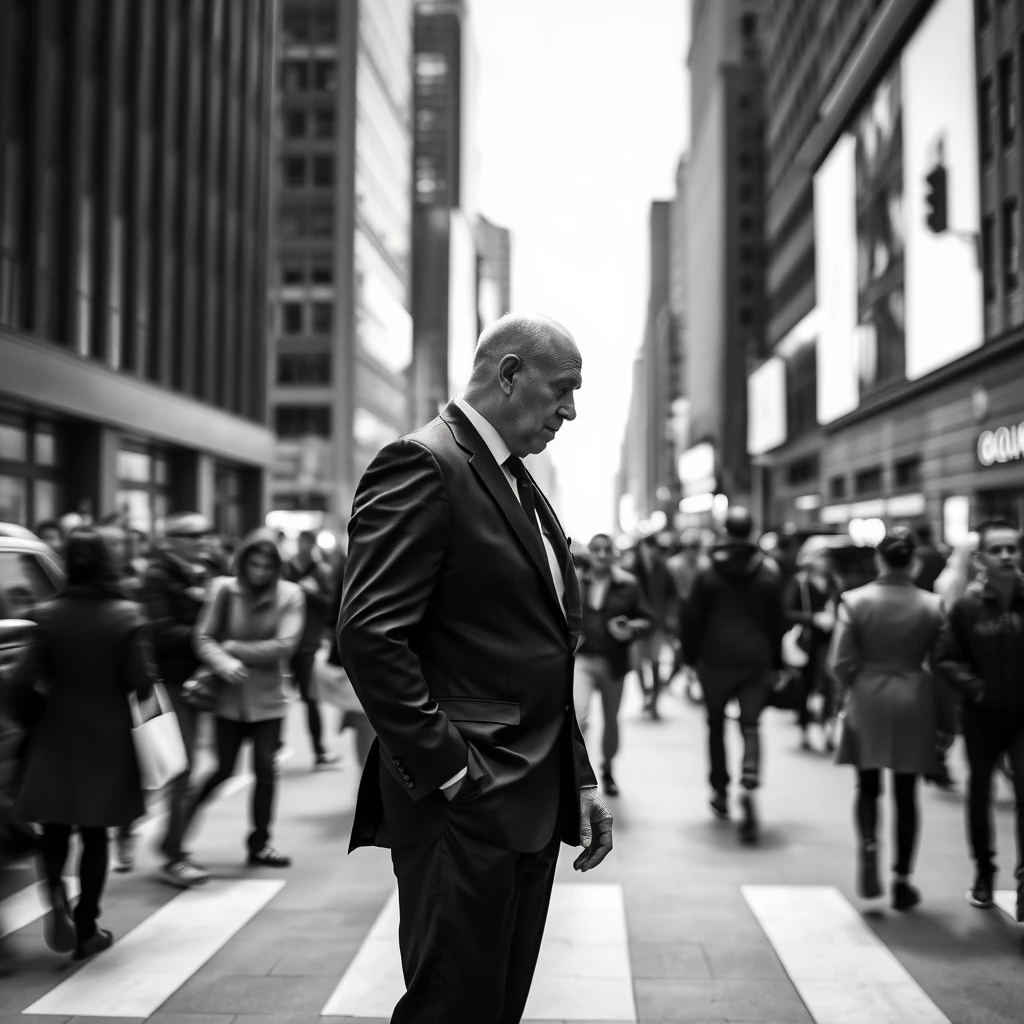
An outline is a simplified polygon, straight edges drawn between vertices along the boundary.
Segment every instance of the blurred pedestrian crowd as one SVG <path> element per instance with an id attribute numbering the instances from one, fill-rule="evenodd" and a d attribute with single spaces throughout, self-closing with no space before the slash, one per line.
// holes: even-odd
<path id="1" fill-rule="evenodd" d="M 45 892 L 45 938 L 52 949 L 84 959 L 107 948 L 114 938 L 97 925 L 110 859 L 119 873 L 135 868 L 138 822 L 148 814 L 160 814 L 158 845 L 163 880 L 182 889 L 203 883 L 209 874 L 192 852 L 199 812 L 236 771 L 242 746 L 251 746 L 252 776 L 251 831 L 245 840 L 245 861 L 252 867 L 287 868 L 292 860 L 270 843 L 285 720 L 293 692 L 304 704 L 314 769 L 332 768 L 339 760 L 325 736 L 324 705 L 341 708 L 339 729 L 351 725 L 361 731 L 357 747 L 363 757 L 368 741 L 333 638 L 345 565 L 343 550 L 324 551 L 311 531 L 294 537 L 263 527 L 236 543 L 217 534 L 207 516 L 189 511 L 169 517 L 157 539 L 128 528 L 114 515 L 96 524 L 75 515 L 37 525 L 35 536 L 49 548 L 63 584 L 56 595 L 25 612 L 23 651 L 0 670 L 0 871 L 35 856 Z M 161 712 L 175 715 L 188 767 L 147 800 L 133 729 Z M 77 845 L 80 895 L 73 903 L 64 882 L 69 850 Z M 197 779 L 201 750 L 212 767 Z"/>

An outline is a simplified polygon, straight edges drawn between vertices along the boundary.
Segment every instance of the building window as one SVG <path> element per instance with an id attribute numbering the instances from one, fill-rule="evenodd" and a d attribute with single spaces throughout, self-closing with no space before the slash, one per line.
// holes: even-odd
<path id="1" fill-rule="evenodd" d="M 279 212 L 279 228 L 280 238 L 294 240 L 303 238 L 305 234 L 306 220 L 305 211 L 300 209 L 284 209 Z"/>
<path id="2" fill-rule="evenodd" d="M 166 453 L 144 442 L 125 440 L 117 455 L 117 471 L 118 487 L 116 499 L 118 515 L 128 527 L 149 533 L 165 519 L 168 513 L 171 488 L 170 471 Z"/>
<path id="3" fill-rule="evenodd" d="M 309 212 L 309 238 L 330 238 L 333 233 L 333 207 L 314 207 Z"/>
<path id="4" fill-rule="evenodd" d="M 306 181 L 306 159 L 301 156 L 288 156 L 283 159 L 283 182 L 286 187 L 302 187 Z"/>
<path id="5" fill-rule="evenodd" d="M 335 6 L 320 6 L 313 10 L 311 22 L 311 37 L 313 42 L 330 44 L 337 41 L 337 19 Z"/>
<path id="6" fill-rule="evenodd" d="M 66 473 L 57 434 L 53 426 L 16 415 L 0 420 L 0 522 L 8 522 L 30 528 L 41 520 L 55 518 L 63 512 L 61 482 Z"/>
<path id="7" fill-rule="evenodd" d="M 305 279 L 305 268 L 302 260 L 283 260 L 281 264 L 281 281 L 282 285 L 298 285 L 304 283 Z"/>
<path id="8" fill-rule="evenodd" d="M 921 460 L 919 456 L 914 456 L 899 461 L 895 464 L 893 476 L 894 486 L 899 489 L 905 489 L 918 486 L 922 480 L 922 471 Z"/>
<path id="9" fill-rule="evenodd" d="M 326 385 L 331 383 L 331 353 L 293 353 L 279 354 L 277 362 L 277 381 L 279 385 Z"/>
<path id="10" fill-rule="evenodd" d="M 830 499 L 839 500 L 846 498 L 848 493 L 848 478 L 844 475 L 834 476 L 830 478 L 828 487 Z"/>
<path id="11" fill-rule="evenodd" d="M 330 139 L 334 137 L 335 131 L 335 111 L 331 109 L 318 109 L 313 112 L 313 126 L 314 136 L 319 139 Z"/>
<path id="12" fill-rule="evenodd" d="M 319 334 L 328 334 L 331 332 L 333 323 L 333 304 L 328 302 L 314 302 L 311 309 L 312 317 L 312 332 Z"/>
<path id="13" fill-rule="evenodd" d="M 743 37 L 748 39 L 756 35 L 757 28 L 757 18 L 756 14 L 750 13 L 745 13 L 741 19 L 741 33 Z"/>
<path id="14" fill-rule="evenodd" d="M 300 8 L 289 7 L 284 9 L 282 22 L 283 38 L 284 44 L 298 44 L 310 42 L 310 27 L 308 10 Z"/>
<path id="15" fill-rule="evenodd" d="M 313 284 L 324 284 L 329 285 L 333 283 L 333 265 L 329 257 L 316 257 L 311 264 L 311 280 Z"/>
<path id="16" fill-rule="evenodd" d="M 285 113 L 285 134 L 288 139 L 298 139 L 305 138 L 307 131 L 307 113 L 304 111 L 292 110 Z"/>
<path id="17" fill-rule="evenodd" d="M 820 472 L 818 456 L 812 455 L 793 461 L 787 468 L 787 481 L 790 487 L 799 487 L 813 483 L 817 484 Z"/>
<path id="18" fill-rule="evenodd" d="M 308 63 L 304 60 L 285 60 L 282 64 L 282 87 L 285 92 L 303 92 L 307 90 L 309 81 L 308 70 Z"/>
<path id="19" fill-rule="evenodd" d="M 277 436 L 284 439 L 295 439 L 307 436 L 328 438 L 330 435 L 331 411 L 329 406 L 291 406 L 281 405 L 275 409 L 275 424 Z"/>
<path id="20" fill-rule="evenodd" d="M 244 508 L 245 502 L 244 469 L 217 462 L 215 469 L 214 506 L 214 527 L 219 536 L 232 540 L 240 538 L 244 530 Z"/>
<path id="21" fill-rule="evenodd" d="M 854 478 L 854 490 L 857 495 L 869 494 L 883 491 L 883 474 L 880 466 L 858 472 Z"/>
<path id="22" fill-rule="evenodd" d="M 980 139 L 983 159 L 990 160 L 994 154 L 994 128 L 997 117 L 995 93 L 991 77 L 987 77 L 982 80 L 980 90 Z"/>
<path id="23" fill-rule="evenodd" d="M 1019 212 L 1018 203 L 1014 198 L 1003 202 L 1003 250 L 1005 287 L 1008 292 L 1014 290 L 1018 286 L 1020 279 L 1020 245 Z"/>
<path id="24" fill-rule="evenodd" d="M 295 302 L 286 302 L 281 305 L 282 321 L 282 333 L 289 335 L 298 335 L 303 333 L 303 304 Z"/>
<path id="25" fill-rule="evenodd" d="M 329 187 L 334 185 L 334 158 L 330 156 L 315 156 L 313 159 L 312 176 L 313 185 L 319 187 Z"/>
<path id="26" fill-rule="evenodd" d="M 791 438 L 799 437 L 815 428 L 817 424 L 817 354 L 815 345 L 809 344 L 797 349 L 786 362 L 786 395 L 787 435 Z"/>
<path id="27" fill-rule="evenodd" d="M 314 70 L 313 80 L 315 89 L 321 91 L 335 91 L 337 84 L 337 66 L 335 61 L 316 61 L 313 66 Z"/>
<path id="28" fill-rule="evenodd" d="M 1016 79 L 1013 54 L 1007 54 L 1000 60 L 999 71 L 1000 95 L 1000 115 L 1002 140 L 1004 144 L 1011 144 L 1014 138 L 1018 115 L 1016 89 Z"/>
<path id="29" fill-rule="evenodd" d="M 748 306 L 744 306 L 739 309 L 738 319 L 740 324 L 744 326 L 750 326 L 754 321 L 754 317 L 752 309 Z"/>
<path id="30" fill-rule="evenodd" d="M 996 277 L 997 273 L 996 254 L 996 226 L 994 216 L 988 215 L 983 218 L 982 225 L 982 235 L 984 294 L 987 302 L 993 302 L 996 298 Z"/>

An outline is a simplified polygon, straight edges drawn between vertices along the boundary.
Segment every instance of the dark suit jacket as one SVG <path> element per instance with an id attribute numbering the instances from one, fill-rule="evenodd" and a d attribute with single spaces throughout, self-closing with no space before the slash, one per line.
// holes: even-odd
<path id="1" fill-rule="evenodd" d="M 578 587 L 567 540 L 550 506 L 538 491 L 538 511 L 563 569 L 567 615 L 561 611 L 540 539 L 482 438 L 454 403 L 426 427 L 383 448 L 358 485 L 349 528 L 349 552 L 338 632 L 342 660 L 377 737 L 361 779 L 350 850 L 363 845 L 402 846 L 438 835 L 447 815 L 458 815 L 460 827 L 514 851 L 542 850 L 558 829 L 563 842 L 579 846 L 579 786 L 596 783 L 572 704 L 573 658 L 581 627 Z M 467 779 L 451 803 L 438 787 L 468 765 Z"/>

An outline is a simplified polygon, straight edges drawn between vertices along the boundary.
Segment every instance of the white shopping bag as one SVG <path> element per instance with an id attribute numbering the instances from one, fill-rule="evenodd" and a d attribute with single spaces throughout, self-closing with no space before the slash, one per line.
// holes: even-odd
<path id="1" fill-rule="evenodd" d="M 158 710 L 152 717 L 145 718 L 134 692 L 128 696 L 133 722 L 132 734 L 140 770 L 141 786 L 147 790 L 157 790 L 162 788 L 170 781 L 185 772 L 188 767 L 188 758 L 178 719 L 161 687 L 158 683 L 154 688 L 154 695 Z"/>

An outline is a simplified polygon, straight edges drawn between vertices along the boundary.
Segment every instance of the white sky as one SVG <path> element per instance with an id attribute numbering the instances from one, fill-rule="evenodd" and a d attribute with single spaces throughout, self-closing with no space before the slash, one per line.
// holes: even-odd
<path id="1" fill-rule="evenodd" d="M 577 421 L 566 425 L 550 448 L 559 474 L 559 512 L 569 536 L 583 538 L 614 527 L 613 489 L 630 394 L 633 362 L 642 340 L 648 291 L 648 218 L 650 201 L 672 197 L 677 160 L 689 142 L 689 103 L 685 71 L 689 26 L 689 0 L 473 0 L 474 32 L 479 52 L 477 134 L 479 157 L 478 205 L 482 214 L 513 231 L 512 305 L 516 311 L 541 311 L 564 323 L 575 336 L 583 356 L 583 389 L 577 393 Z"/>

